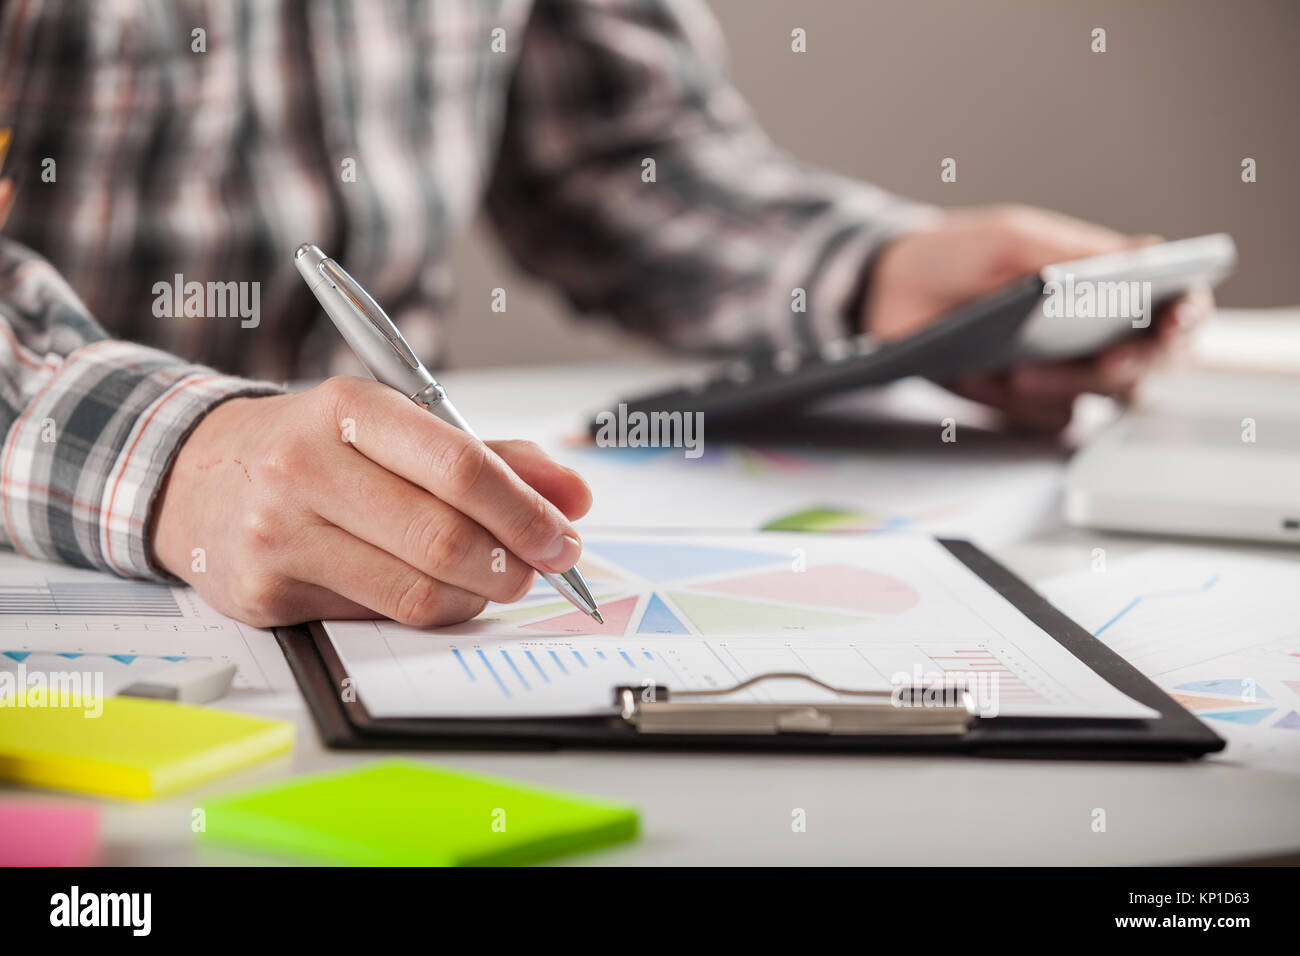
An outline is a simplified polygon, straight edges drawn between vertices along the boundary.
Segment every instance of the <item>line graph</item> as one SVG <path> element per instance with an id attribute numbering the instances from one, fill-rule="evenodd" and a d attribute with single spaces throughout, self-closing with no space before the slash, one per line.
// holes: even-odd
<path id="1" fill-rule="evenodd" d="M 1112 617 L 1093 632 L 1093 637 L 1098 637 L 1136 608 L 1143 602 L 1163 598 L 1183 597 L 1209 591 L 1219 581 L 1219 573 L 1211 574 L 1201 585 L 1191 588 L 1172 589 L 1142 594 L 1135 597 Z"/>
<path id="2" fill-rule="evenodd" d="M 1300 582 L 1300 566 L 1292 560 L 1189 547 L 1166 546 L 1151 549 L 1113 564 L 1104 574 L 1085 570 L 1046 585 L 1048 599 L 1079 621 L 1229 742 L 1220 759 L 1300 773 L 1300 692 L 1300 638 L 1294 605 Z"/>

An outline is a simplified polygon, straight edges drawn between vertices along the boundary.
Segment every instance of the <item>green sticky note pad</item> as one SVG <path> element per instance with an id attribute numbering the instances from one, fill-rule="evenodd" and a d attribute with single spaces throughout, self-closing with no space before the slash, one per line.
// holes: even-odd
<path id="1" fill-rule="evenodd" d="M 207 802 L 205 839 L 314 862 L 369 866 L 522 865 L 634 838 L 638 830 L 637 812 L 629 807 L 521 785 L 503 779 L 466 774 L 409 761 L 376 762 L 355 770 L 298 778 L 284 783 Z"/>

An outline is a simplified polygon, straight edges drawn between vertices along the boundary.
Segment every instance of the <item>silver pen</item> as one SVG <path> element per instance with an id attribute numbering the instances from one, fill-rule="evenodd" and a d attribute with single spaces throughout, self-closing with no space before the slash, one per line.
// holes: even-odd
<path id="1" fill-rule="evenodd" d="M 376 380 L 399 391 L 443 421 L 471 435 L 475 432 L 452 404 L 445 390 L 415 355 L 404 338 L 380 306 L 342 267 L 313 244 L 303 243 L 295 252 L 295 265 L 344 339 Z M 577 567 L 560 574 L 538 571 L 553 587 L 576 607 L 603 623 L 597 604 Z"/>

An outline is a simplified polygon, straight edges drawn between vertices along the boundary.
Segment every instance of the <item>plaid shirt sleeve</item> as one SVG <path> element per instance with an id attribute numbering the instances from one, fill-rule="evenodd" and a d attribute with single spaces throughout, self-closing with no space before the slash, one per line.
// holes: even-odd
<path id="1" fill-rule="evenodd" d="M 710 351 L 780 348 L 809 351 L 854 332 L 873 256 L 888 239 L 919 226 L 932 212 L 867 185 L 803 166 L 773 147 L 726 76 L 720 34 L 703 4 L 689 0 L 538 0 L 519 54 L 501 147 L 487 205 L 507 247 L 528 270 L 559 284 L 579 311 L 607 314 L 620 324 L 682 348 Z M 806 310 L 797 309 L 801 288 Z"/>
<path id="2" fill-rule="evenodd" d="M 150 557 L 146 540 L 151 508 L 177 448 L 205 413 L 229 397 L 276 392 L 275 386 L 225 376 L 153 349 L 109 338 L 52 266 L 19 244 L 0 239 L 0 432 L 4 437 L 0 452 L 0 542 L 26 555 L 138 577 L 167 579 Z"/>

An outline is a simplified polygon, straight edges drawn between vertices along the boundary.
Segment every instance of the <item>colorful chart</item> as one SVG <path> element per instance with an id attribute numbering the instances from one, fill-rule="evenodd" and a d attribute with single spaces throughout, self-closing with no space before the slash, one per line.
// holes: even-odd
<path id="1" fill-rule="evenodd" d="M 579 566 L 599 601 L 605 623 L 595 622 L 542 585 L 517 604 L 491 606 L 471 621 L 437 628 L 420 628 L 384 620 L 324 622 L 327 633 L 368 712 L 376 717 L 559 717 L 609 713 L 628 688 L 662 687 L 711 693 L 762 677 L 736 693 L 736 700 L 808 703 L 839 700 L 837 693 L 780 675 L 805 674 L 834 687 L 885 690 L 910 681 L 969 687 L 983 716 L 1043 715 L 1138 718 L 1154 712 L 1128 699 L 987 588 L 951 552 L 933 539 L 909 536 L 888 540 L 834 535 L 726 534 L 646 534 L 607 531 L 588 534 Z"/>
<path id="2" fill-rule="evenodd" d="M 185 656 L 165 655 L 119 654 L 101 654 L 78 652 L 54 652 L 48 656 L 72 660 L 88 658 L 107 658 L 123 665 L 130 665 L 139 661 L 153 663 L 164 661 L 174 663 L 192 659 Z M 35 651 L 10 651 L 0 651 L 0 657 L 4 657 L 19 663 L 26 663 Z"/>
<path id="3" fill-rule="evenodd" d="M 891 517 L 868 512 L 828 507 L 816 507 L 801 510 L 772 519 L 760 528 L 765 531 L 854 533 L 891 531 L 906 527 L 913 522 L 910 518 L 897 516 Z"/>
<path id="4" fill-rule="evenodd" d="M 812 507 L 781 515 L 765 522 L 759 530 L 787 532 L 844 533 L 852 534 L 896 532 L 956 517 L 964 511 L 962 503 L 951 503 L 913 511 L 908 514 L 889 515 L 868 511 L 830 506 Z"/>
<path id="5" fill-rule="evenodd" d="M 1292 710 L 1283 717 L 1283 718 L 1273 725 L 1275 729 L 1300 730 L 1300 712 Z"/>
<path id="6" fill-rule="evenodd" d="M 1209 712 L 1200 714 L 1203 718 L 1248 725 L 1257 725 L 1266 717 L 1274 712 L 1275 708 L 1264 708 L 1241 711 Z"/>
<path id="7" fill-rule="evenodd" d="M 1257 681 L 1250 679 L 1215 679 L 1202 681 L 1190 682 L 1177 685 L 1176 690 L 1234 696 L 1244 702 L 1271 699 L 1267 692 L 1261 689 Z"/>
<path id="8" fill-rule="evenodd" d="M 125 652 L 66 652 L 23 649 L 0 651 L 0 671 L 15 675 L 15 680 L 26 679 L 27 684 L 15 683 L 16 687 L 31 687 L 36 675 L 43 675 L 43 680 L 54 680 L 53 674 L 78 675 L 74 678 L 86 693 L 112 695 L 134 682 L 190 659 L 212 659 L 183 655 L 148 654 Z M 236 686 L 246 686 L 237 679 Z"/>
<path id="9" fill-rule="evenodd" d="M 477 620 L 486 623 L 506 623 L 541 634 L 577 634 L 595 636 L 652 635 L 695 635 L 702 636 L 845 630 L 859 626 L 865 621 L 903 613 L 916 605 L 920 597 L 911 586 L 887 574 L 841 562 L 799 567 L 789 554 L 734 548 L 700 546 L 684 548 L 678 544 L 636 541 L 589 541 L 580 567 L 601 604 L 603 626 L 556 597 L 545 582 L 530 592 L 521 606 L 489 606 Z"/>
<path id="10" fill-rule="evenodd" d="M 1099 637 L 1145 602 L 1155 600 L 1176 599 L 1209 592 L 1219 581 L 1220 577 L 1217 573 L 1210 576 L 1197 586 L 1186 588 L 1177 588 L 1140 594 L 1133 598 L 1093 632 L 1094 637 Z"/>
<path id="11" fill-rule="evenodd" d="M 1231 724 L 1249 726 L 1270 726 L 1274 729 L 1292 730 L 1300 729 L 1300 713 L 1272 705 L 1274 697 L 1252 678 L 1218 678 L 1177 684 L 1169 694 L 1182 705 L 1204 719 Z M 1300 696 L 1300 681 L 1282 681 L 1295 695 Z"/>

